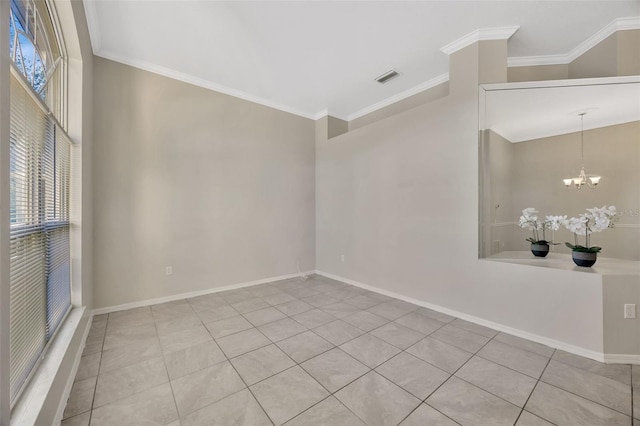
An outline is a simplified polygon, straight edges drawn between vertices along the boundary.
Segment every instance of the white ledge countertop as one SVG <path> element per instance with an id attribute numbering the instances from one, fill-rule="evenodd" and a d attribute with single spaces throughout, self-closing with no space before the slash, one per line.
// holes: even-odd
<path id="1" fill-rule="evenodd" d="M 595 265 L 591 267 L 582 267 L 575 265 L 570 254 L 556 253 L 549 253 L 546 258 L 536 257 L 529 251 L 505 251 L 493 255 L 484 259 L 486 260 L 535 266 L 555 269 L 597 274 L 602 275 L 619 275 L 638 276 L 638 283 L 640 286 L 640 261 L 601 257 L 599 255 Z"/>

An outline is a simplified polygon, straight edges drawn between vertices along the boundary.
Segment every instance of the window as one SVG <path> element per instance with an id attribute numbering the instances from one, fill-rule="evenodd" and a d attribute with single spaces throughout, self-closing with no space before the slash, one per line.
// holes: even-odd
<path id="1" fill-rule="evenodd" d="M 56 37 L 51 12 L 44 1 L 12 0 L 10 18 L 10 52 L 13 62 L 10 90 L 10 273 L 10 397 L 12 406 L 37 365 L 46 347 L 70 308 L 70 271 L 69 210 L 72 143 L 58 121 L 62 116 L 63 59 L 61 45 Z"/>

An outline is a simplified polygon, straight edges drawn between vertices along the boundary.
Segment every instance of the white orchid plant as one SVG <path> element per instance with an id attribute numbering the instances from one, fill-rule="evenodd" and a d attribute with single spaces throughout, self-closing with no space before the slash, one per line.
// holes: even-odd
<path id="1" fill-rule="evenodd" d="M 574 233 L 575 240 L 575 244 L 565 243 L 572 251 L 582 252 L 597 253 L 601 251 L 601 247 L 594 246 L 590 246 L 590 234 L 603 231 L 608 228 L 612 228 L 617 220 L 617 211 L 615 206 L 605 206 L 599 208 L 595 207 L 587 210 L 587 213 L 580 214 L 579 216 L 570 218 L 564 221 L 564 226 L 570 231 Z M 584 235 L 586 245 L 584 246 L 578 244 L 578 235 Z"/>
<path id="2" fill-rule="evenodd" d="M 538 215 L 538 211 L 533 207 L 523 209 L 519 222 L 519 226 L 524 229 L 528 229 L 533 231 L 533 236 L 526 239 L 528 241 L 534 244 L 544 245 L 557 244 L 547 240 L 546 239 L 545 231 L 550 230 L 555 231 L 559 230 L 561 225 L 566 221 L 567 216 L 545 216 L 544 220 L 539 220 Z M 542 232 L 542 238 L 540 238 L 540 229 Z"/>

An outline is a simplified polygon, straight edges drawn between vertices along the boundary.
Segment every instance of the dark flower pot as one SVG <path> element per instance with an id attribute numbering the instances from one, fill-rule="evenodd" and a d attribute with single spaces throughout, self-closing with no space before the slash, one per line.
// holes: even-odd
<path id="1" fill-rule="evenodd" d="M 549 245 L 547 244 L 538 244 L 532 243 L 531 246 L 531 250 L 535 257 L 546 257 L 549 252 Z"/>
<path id="2" fill-rule="evenodd" d="M 585 267 L 589 267 L 593 266 L 596 262 L 597 258 L 597 253 L 586 252 L 572 251 L 572 257 L 575 264 L 579 266 Z"/>

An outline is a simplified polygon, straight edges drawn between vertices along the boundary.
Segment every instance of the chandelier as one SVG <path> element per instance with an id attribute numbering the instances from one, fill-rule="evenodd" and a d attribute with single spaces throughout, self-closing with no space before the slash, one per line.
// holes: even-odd
<path id="1" fill-rule="evenodd" d="M 580 173 L 577 177 L 563 179 L 564 185 L 569 188 L 571 185 L 575 185 L 576 189 L 580 189 L 585 185 L 591 189 L 594 189 L 598 184 L 602 176 L 596 175 L 588 175 L 585 173 L 584 162 L 584 118 L 585 112 L 579 114 L 581 121 L 581 155 L 582 165 Z"/>

